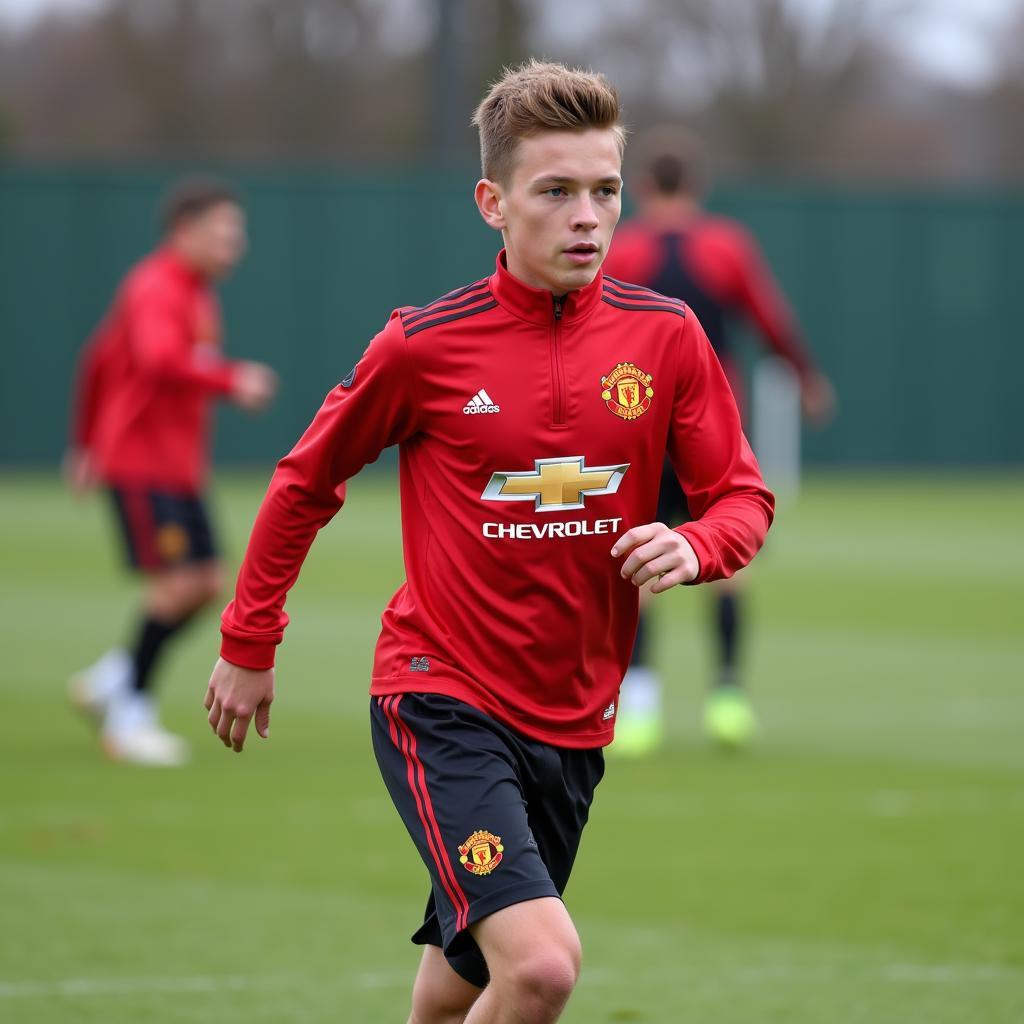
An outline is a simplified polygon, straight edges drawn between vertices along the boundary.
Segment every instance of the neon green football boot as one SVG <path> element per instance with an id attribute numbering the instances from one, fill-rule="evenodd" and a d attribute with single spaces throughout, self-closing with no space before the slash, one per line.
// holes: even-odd
<path id="1" fill-rule="evenodd" d="M 653 754 L 662 746 L 665 738 L 665 729 L 661 706 L 661 685 L 658 676 L 649 669 L 633 665 L 627 672 L 621 687 L 614 741 L 606 749 L 606 754 L 625 758 L 641 758 Z"/>
<path id="2" fill-rule="evenodd" d="M 703 720 L 704 730 L 711 739 L 723 747 L 731 749 L 741 749 L 750 743 L 757 731 L 757 720 L 752 707 L 746 695 L 740 687 L 735 685 L 720 685 L 713 688 L 705 702 Z"/>
<path id="3" fill-rule="evenodd" d="M 626 714 L 616 725 L 614 740 L 606 749 L 606 753 L 614 757 L 631 758 L 641 758 L 652 754 L 660 748 L 664 741 L 664 725 L 660 714 Z"/>

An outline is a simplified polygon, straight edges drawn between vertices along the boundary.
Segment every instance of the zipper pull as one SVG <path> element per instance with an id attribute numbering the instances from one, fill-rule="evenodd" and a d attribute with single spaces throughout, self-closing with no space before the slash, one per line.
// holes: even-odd
<path id="1" fill-rule="evenodd" d="M 554 316 L 556 321 L 561 319 L 563 310 L 563 297 L 553 296 Z"/>

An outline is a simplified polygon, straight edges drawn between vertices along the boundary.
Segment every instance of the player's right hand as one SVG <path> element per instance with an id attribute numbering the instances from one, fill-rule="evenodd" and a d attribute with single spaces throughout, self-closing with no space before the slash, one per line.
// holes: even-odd
<path id="1" fill-rule="evenodd" d="M 62 473 L 75 498 L 82 498 L 85 494 L 96 486 L 98 479 L 94 460 L 90 451 L 83 448 L 69 448 L 64 455 L 62 462 Z"/>
<path id="2" fill-rule="evenodd" d="M 224 744 L 238 752 L 242 751 L 250 723 L 254 720 L 257 733 L 264 739 L 268 738 L 270 706 L 274 698 L 274 669 L 250 670 L 218 658 L 209 682 L 204 705 L 209 713 L 208 720 L 212 729 Z"/>
<path id="3" fill-rule="evenodd" d="M 278 382 L 277 374 L 268 366 L 259 362 L 242 361 L 236 367 L 233 379 L 232 401 L 247 411 L 260 412 L 268 406 L 276 393 Z"/>

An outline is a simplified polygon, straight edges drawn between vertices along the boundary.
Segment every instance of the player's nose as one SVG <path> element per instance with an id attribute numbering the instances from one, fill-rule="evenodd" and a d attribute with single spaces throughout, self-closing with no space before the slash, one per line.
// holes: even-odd
<path id="1" fill-rule="evenodd" d="M 593 229 L 597 227 L 599 222 L 594 205 L 588 194 L 587 196 L 582 196 L 574 206 L 572 212 L 571 226 L 575 229 Z"/>

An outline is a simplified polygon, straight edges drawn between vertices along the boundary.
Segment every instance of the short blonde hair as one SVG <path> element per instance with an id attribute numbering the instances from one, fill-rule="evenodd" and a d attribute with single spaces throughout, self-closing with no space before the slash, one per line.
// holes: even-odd
<path id="1" fill-rule="evenodd" d="M 483 176 L 492 180 L 507 182 L 513 168 L 515 150 L 519 141 L 543 130 L 583 131 L 589 129 L 611 129 L 615 132 L 620 152 L 624 153 L 626 132 L 619 123 L 620 107 L 618 93 L 603 75 L 554 63 L 532 59 L 516 67 L 505 69 L 501 77 L 493 84 L 475 111 L 471 121 L 479 130 Z"/>

